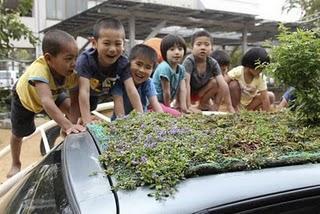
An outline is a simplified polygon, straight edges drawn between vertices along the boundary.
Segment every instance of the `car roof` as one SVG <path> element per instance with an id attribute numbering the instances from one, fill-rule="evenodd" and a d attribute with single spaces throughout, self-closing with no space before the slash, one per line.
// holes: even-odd
<path id="1" fill-rule="evenodd" d="M 63 151 L 63 166 L 65 173 L 65 178 L 70 187 L 70 193 L 75 199 L 75 203 L 80 211 L 84 213 L 105 213 L 117 213 L 116 199 L 118 199 L 121 214 L 130 213 L 190 213 L 202 210 L 207 208 L 221 206 L 227 204 L 262 196 L 284 192 L 303 188 L 316 186 L 320 184 L 320 164 L 309 164 L 278 167 L 248 171 L 233 172 L 189 178 L 177 185 L 177 191 L 173 196 L 160 201 L 147 195 L 152 191 L 145 186 L 133 191 L 125 191 L 121 190 L 117 191 L 116 195 L 112 194 L 110 183 L 101 166 L 98 159 L 99 153 L 94 141 L 89 132 L 70 135 L 65 140 Z"/>

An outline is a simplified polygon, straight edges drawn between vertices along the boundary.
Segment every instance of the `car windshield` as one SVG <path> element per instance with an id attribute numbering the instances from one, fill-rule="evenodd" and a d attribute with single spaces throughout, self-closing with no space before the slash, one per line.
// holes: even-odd
<path id="1" fill-rule="evenodd" d="M 24 182 L 20 189 L 16 191 L 15 196 L 9 204 L 9 208 L 8 213 L 72 213 L 71 208 L 67 199 L 61 172 L 61 161 L 60 157 L 61 153 L 59 150 L 53 152 L 42 162 L 41 162 Z"/>

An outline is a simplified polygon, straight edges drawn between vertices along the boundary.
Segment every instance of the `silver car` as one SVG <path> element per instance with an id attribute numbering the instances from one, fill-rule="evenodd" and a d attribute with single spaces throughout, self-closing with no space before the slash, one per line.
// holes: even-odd
<path id="1" fill-rule="evenodd" d="M 103 213 L 140 214 L 146 213 L 150 214 L 209 213 L 277 213 L 293 214 L 304 213 L 320 213 L 320 164 L 309 164 L 271 168 L 258 170 L 224 173 L 190 178 L 180 183 L 174 196 L 159 200 L 148 196 L 149 188 L 139 188 L 133 191 L 113 191 L 112 187 L 116 181 L 111 177 L 105 175 L 103 166 L 99 163 L 98 158 L 100 152 L 94 138 L 88 131 L 84 133 L 69 135 L 63 144 L 56 146 L 54 150 L 47 155 L 42 162 L 26 175 L 24 179 L 0 199 L 0 213 L 82 213 L 87 214 Z"/>

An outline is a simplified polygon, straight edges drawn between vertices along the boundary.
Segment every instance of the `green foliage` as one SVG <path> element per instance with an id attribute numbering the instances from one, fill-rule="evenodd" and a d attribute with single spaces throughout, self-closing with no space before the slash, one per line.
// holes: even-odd
<path id="1" fill-rule="evenodd" d="M 269 69 L 273 70 L 276 79 L 288 86 L 296 87 L 296 106 L 298 106 L 298 112 L 300 119 L 309 123 L 313 123 L 317 124 L 320 120 L 320 98 L 319 94 L 320 88 L 320 40 L 318 37 L 317 33 L 309 30 L 303 30 L 299 29 L 295 32 L 289 32 L 282 26 L 280 29 L 280 33 L 278 37 L 279 41 L 279 45 L 272 48 L 271 55 L 273 63 L 271 63 Z"/>
<path id="2" fill-rule="evenodd" d="M 19 7 L 15 10 L 9 9 L 4 7 L 4 0 L 0 0 L 0 30 L 1 28 L 0 35 L 0 56 L 4 56 L 6 57 L 10 55 L 10 52 L 14 49 L 10 41 L 11 40 L 19 40 L 23 38 L 28 39 L 30 43 L 34 45 L 38 40 L 28 28 L 28 27 L 23 24 L 20 19 L 20 16 L 26 14 L 32 7 L 32 0 L 23 0 L 19 1 Z"/>
<path id="3" fill-rule="evenodd" d="M 282 9 L 288 12 L 293 9 L 299 8 L 298 9 L 302 10 L 301 14 L 302 16 L 302 20 L 305 24 L 306 23 L 312 24 L 312 28 L 320 28 L 320 17 L 319 19 L 320 11 L 320 0 L 286 0 L 285 4 Z"/>
<path id="4" fill-rule="evenodd" d="M 240 46 L 235 46 L 231 52 L 230 55 L 231 59 L 230 66 L 231 64 L 231 68 L 235 67 L 241 64 L 241 59 L 243 54 L 241 49 Z"/>
<path id="5" fill-rule="evenodd" d="M 287 12 L 295 8 L 297 8 L 302 9 L 306 17 L 307 16 L 314 14 L 318 12 L 320 12 L 320 0 L 286 0 L 285 4 L 283 8 L 283 10 L 286 10 Z"/>
<path id="6" fill-rule="evenodd" d="M 100 157 L 100 161 L 106 166 L 105 172 L 109 175 L 113 175 L 117 180 L 115 189 L 131 190 L 141 186 L 147 186 L 155 191 L 149 193 L 158 199 L 173 194 L 178 183 L 190 176 L 230 171 L 256 169 L 274 166 L 320 161 L 320 127 L 304 127 L 296 122 L 294 116 L 288 112 L 275 113 L 249 112 L 244 112 L 240 114 L 213 116 L 206 116 L 199 114 L 188 115 L 178 118 L 165 114 L 154 113 L 140 114 L 135 113 L 124 119 L 117 120 L 112 123 L 99 124 L 104 128 L 104 137 L 98 137 L 106 149 Z"/>
<path id="7" fill-rule="evenodd" d="M 10 90 L 8 89 L 1 89 L 0 87 L 0 113 L 5 112 L 7 112 L 11 110 L 7 108 L 11 107 L 10 106 L 10 105 L 8 106 L 9 101 L 11 100 L 10 95 Z"/>
<path id="8" fill-rule="evenodd" d="M 20 16 L 25 16 L 29 14 L 32 9 L 33 5 L 33 0 L 19 0 L 19 3 L 17 11 L 20 13 Z"/>

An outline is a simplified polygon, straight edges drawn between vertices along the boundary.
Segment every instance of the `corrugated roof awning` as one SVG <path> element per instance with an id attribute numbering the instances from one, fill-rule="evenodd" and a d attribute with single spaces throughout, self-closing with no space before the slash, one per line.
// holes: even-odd
<path id="1" fill-rule="evenodd" d="M 202 8 L 198 9 L 192 9 L 149 3 L 143 3 L 135 1 L 125 0 L 107 0 L 96 6 L 82 12 L 42 31 L 46 32 L 50 29 L 57 28 L 65 31 L 74 36 L 80 36 L 86 38 L 90 36 L 94 23 L 99 19 L 105 17 L 113 17 L 119 19 L 123 24 L 126 30 L 126 35 L 129 36 L 130 22 L 134 17 L 135 31 L 135 39 L 143 40 L 158 27 L 165 23 L 165 27 L 174 26 L 178 26 L 185 27 L 189 29 L 200 28 L 204 28 L 211 32 L 232 32 L 243 33 L 245 28 L 248 33 L 248 42 L 258 42 L 273 37 L 277 32 L 277 23 L 269 25 L 264 24 L 256 26 L 262 20 L 257 20 L 254 15 L 248 14 L 230 12 L 213 10 L 207 10 Z M 237 39 L 217 38 L 216 43 L 227 44 L 228 42 L 241 44 L 241 37 Z"/>

